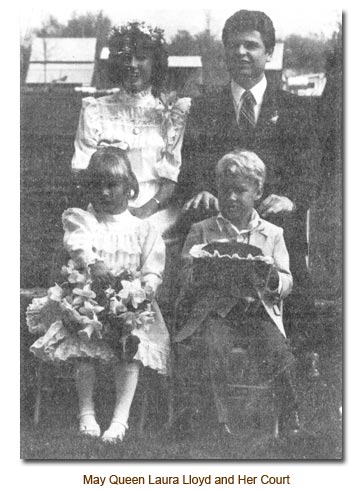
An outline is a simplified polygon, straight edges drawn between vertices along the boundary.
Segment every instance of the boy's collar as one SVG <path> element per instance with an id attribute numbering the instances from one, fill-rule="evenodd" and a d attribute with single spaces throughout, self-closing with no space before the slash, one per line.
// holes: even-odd
<path id="1" fill-rule="evenodd" d="M 225 226 L 229 226 L 234 229 L 237 235 L 245 234 L 253 231 L 254 230 L 262 231 L 263 227 L 263 223 L 261 218 L 258 212 L 254 208 L 247 228 L 240 230 L 226 218 L 222 214 L 221 212 L 217 215 L 216 220 L 220 231 L 222 232 Z"/>

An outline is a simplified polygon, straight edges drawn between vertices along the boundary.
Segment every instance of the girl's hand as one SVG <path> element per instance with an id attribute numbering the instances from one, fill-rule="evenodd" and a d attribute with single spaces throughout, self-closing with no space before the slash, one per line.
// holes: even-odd
<path id="1" fill-rule="evenodd" d="M 154 289 L 151 285 L 147 284 L 145 286 L 145 291 L 147 299 L 150 302 L 154 300 L 155 296 L 156 293 Z"/>
<path id="2" fill-rule="evenodd" d="M 113 284 L 114 280 L 114 277 L 109 269 L 106 264 L 102 261 L 96 261 L 96 262 L 89 265 L 91 275 L 93 279 L 94 280 L 98 280 L 101 282 L 102 286 L 107 286 Z"/>

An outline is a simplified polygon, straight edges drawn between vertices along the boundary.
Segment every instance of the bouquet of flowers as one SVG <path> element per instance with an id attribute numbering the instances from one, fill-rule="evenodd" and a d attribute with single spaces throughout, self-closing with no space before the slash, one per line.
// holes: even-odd
<path id="1" fill-rule="evenodd" d="M 62 267 L 63 282 L 48 289 L 47 295 L 43 297 L 34 299 L 27 309 L 26 318 L 29 331 L 34 334 L 42 336 L 57 326 L 64 326 L 70 335 L 76 336 L 83 341 L 103 339 L 112 347 L 120 359 L 131 360 L 134 356 L 138 348 L 139 338 L 137 334 L 139 329 L 147 330 L 154 319 L 154 314 L 151 310 L 152 288 L 143 285 L 139 276 L 128 271 L 124 272 L 114 279 L 108 287 L 102 285 L 100 281 L 92 278 L 89 267 L 82 269 L 77 269 L 74 262 L 70 260 L 67 265 Z"/>

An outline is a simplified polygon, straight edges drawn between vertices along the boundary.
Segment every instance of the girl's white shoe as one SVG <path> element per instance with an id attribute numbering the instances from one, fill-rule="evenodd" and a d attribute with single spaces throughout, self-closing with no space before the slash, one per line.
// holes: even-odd
<path id="1" fill-rule="evenodd" d="M 100 427 L 96 421 L 94 411 L 88 411 L 90 412 L 85 412 L 79 415 L 79 429 L 81 434 L 89 436 L 98 438 L 101 434 L 101 430 Z"/>
<path id="2" fill-rule="evenodd" d="M 108 429 L 106 430 L 102 436 L 102 440 L 105 442 L 113 443 L 122 442 L 124 438 L 126 430 L 127 430 L 128 426 L 125 424 L 121 422 L 116 420 L 112 420 L 110 425 Z"/>

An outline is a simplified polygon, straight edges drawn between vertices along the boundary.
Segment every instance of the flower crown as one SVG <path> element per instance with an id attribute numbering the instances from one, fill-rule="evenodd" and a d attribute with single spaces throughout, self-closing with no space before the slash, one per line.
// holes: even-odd
<path id="1" fill-rule="evenodd" d="M 118 27 L 114 27 L 109 38 L 109 46 L 110 50 L 119 53 L 119 52 L 136 48 L 138 41 L 142 42 L 142 44 L 152 48 L 165 44 L 164 34 L 164 30 L 160 28 L 147 25 L 143 22 L 129 22 L 126 24 Z"/>

